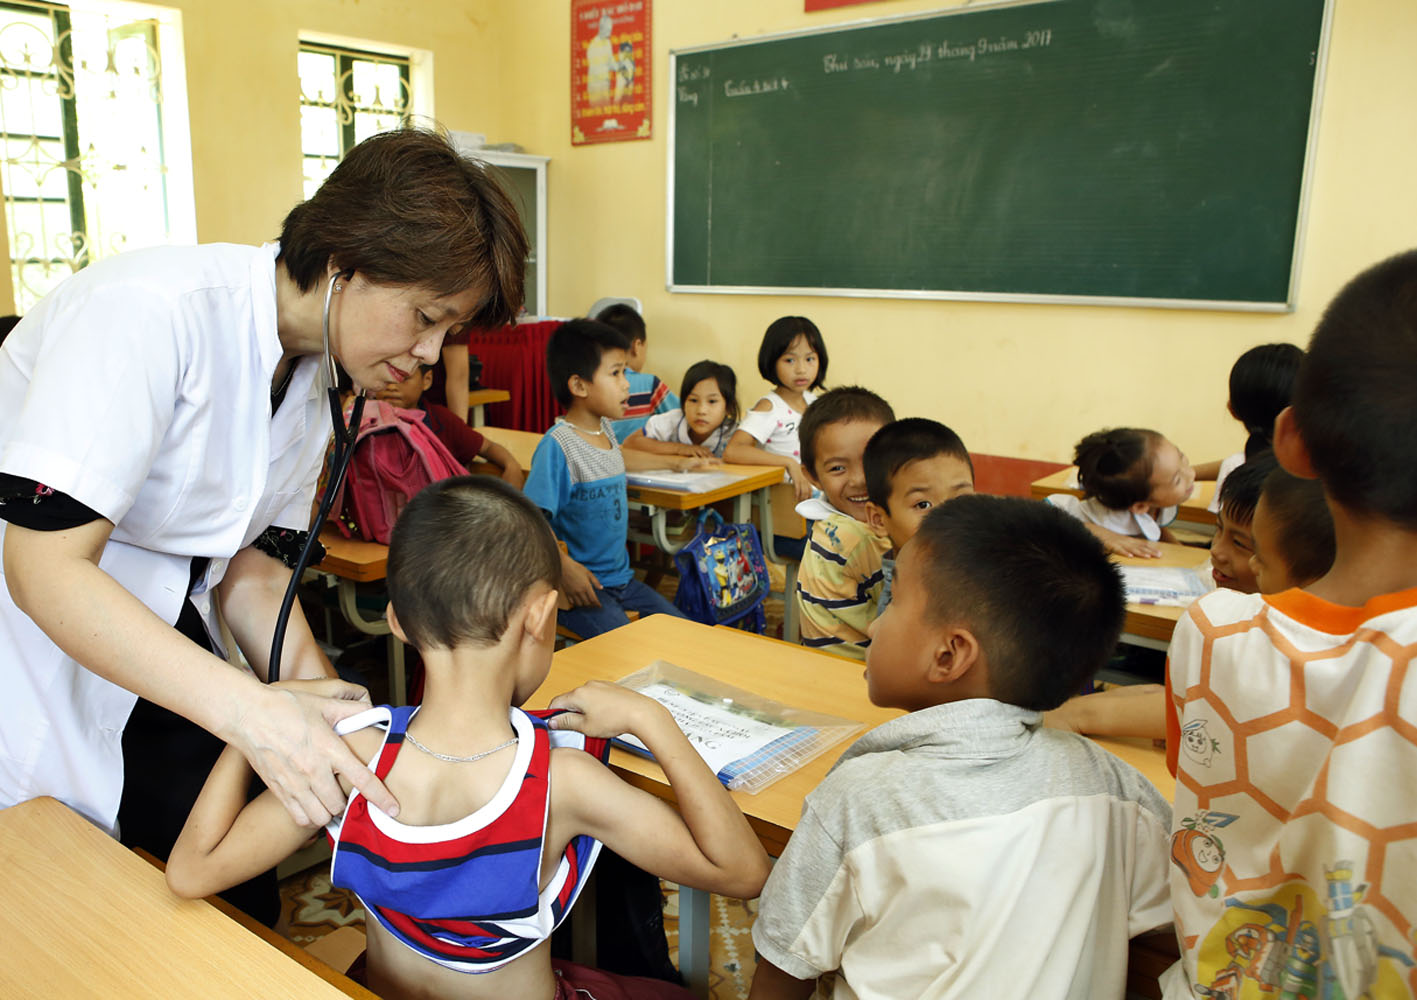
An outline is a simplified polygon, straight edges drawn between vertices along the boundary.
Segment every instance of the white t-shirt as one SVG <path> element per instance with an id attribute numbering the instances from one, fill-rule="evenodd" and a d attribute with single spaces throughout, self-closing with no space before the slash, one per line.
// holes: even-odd
<path id="1" fill-rule="evenodd" d="M 751 410 L 745 414 L 738 428 L 748 433 L 771 453 L 790 457 L 800 461 L 800 449 L 798 439 L 798 428 L 802 415 L 786 403 L 776 392 L 772 391 L 764 395 L 758 402 L 768 400 L 771 408 L 765 411 Z M 817 397 L 815 393 L 806 390 L 802 395 L 809 406 Z"/>
<path id="2" fill-rule="evenodd" d="M 1119 534 L 1134 537 L 1143 537 L 1151 541 L 1159 540 L 1162 528 L 1176 519 L 1177 507 L 1173 506 L 1163 509 L 1158 518 L 1146 513 L 1134 513 L 1129 510 L 1115 510 L 1106 507 L 1096 498 L 1082 499 L 1071 494 L 1051 494 L 1045 498 L 1047 502 L 1086 522 L 1098 525 Z"/>
<path id="3" fill-rule="evenodd" d="M 211 559 L 191 598 L 221 650 L 210 592 L 222 578 L 230 558 L 270 526 L 308 529 L 315 485 L 330 435 L 320 362 L 312 356 L 297 364 L 278 413 L 270 412 L 271 382 L 283 349 L 277 336 L 275 246 L 210 245 L 142 250 L 101 261 L 67 279 L 24 317 L 0 350 L 0 396 L 15 406 L 0 428 L 0 471 L 38 481 L 92 508 L 115 525 L 99 565 L 162 619 L 175 624 L 186 596 L 193 556 Z M 122 788 L 121 734 L 137 696 L 99 677 L 62 653 L 14 603 L 1 580 L 0 584 L 0 808 L 41 795 L 55 796 L 106 829 L 112 830 Z"/>
<path id="4" fill-rule="evenodd" d="M 1246 460 L 1243 451 L 1229 456 L 1221 462 L 1216 479 L 1215 493 L 1208 505 L 1208 510 L 1212 513 L 1218 513 L 1220 509 L 1220 491 L 1226 479 L 1231 473 L 1244 464 Z"/>
<path id="5" fill-rule="evenodd" d="M 643 432 L 646 438 L 658 441 L 693 445 L 688 423 L 681 408 L 650 416 L 643 426 Z M 737 428 L 732 421 L 726 420 L 706 437 L 701 446 L 710 449 L 714 456 L 722 458 L 723 450 Z"/>

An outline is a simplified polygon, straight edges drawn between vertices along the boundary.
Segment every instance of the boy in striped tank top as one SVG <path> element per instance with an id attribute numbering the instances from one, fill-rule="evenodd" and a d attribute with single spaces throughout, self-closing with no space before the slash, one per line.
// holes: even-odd
<path id="1" fill-rule="evenodd" d="M 331 882 L 356 892 L 368 915 L 368 985 L 383 997 L 568 998 L 586 989 L 602 1000 L 689 997 L 682 989 L 660 981 L 617 977 L 550 958 L 549 937 L 575 901 L 604 843 L 634 864 L 665 878 L 729 896 L 755 897 L 767 875 L 768 859 L 740 811 L 661 705 L 614 684 L 592 683 L 553 699 L 551 711 L 527 713 L 518 708 L 541 685 L 551 665 L 561 558 L 541 511 L 515 489 L 489 476 L 441 480 L 422 491 L 405 509 L 392 534 L 388 564 L 389 623 L 396 636 L 418 648 L 427 668 L 422 706 L 373 708 L 340 724 L 338 731 L 399 800 L 397 820 L 347 787 L 348 806 L 326 829 L 333 848 Z M 168 861 L 168 883 L 180 896 L 203 897 L 271 867 L 309 838 L 268 790 L 247 803 L 251 771 L 241 755 L 228 747 L 214 768 Z M 631 732 L 647 744 L 665 770 L 685 813 L 622 781 L 604 766 L 608 738 Z"/>
<path id="2" fill-rule="evenodd" d="M 1315 581 L 1276 594 L 1250 595 L 1222 589 L 1197 600 L 1175 629 L 1168 671 L 1168 758 L 1177 779 L 1171 847 L 1172 899 L 1181 959 L 1162 979 L 1165 997 L 1298 998 L 1412 997 L 1417 994 L 1417 785 L 1412 779 L 1417 757 L 1417 518 L 1417 251 L 1378 264 L 1349 283 L 1324 311 L 1299 370 L 1291 404 L 1274 423 L 1274 452 L 1288 473 L 1320 481 L 1332 519 L 1336 546 L 1331 568 Z"/>

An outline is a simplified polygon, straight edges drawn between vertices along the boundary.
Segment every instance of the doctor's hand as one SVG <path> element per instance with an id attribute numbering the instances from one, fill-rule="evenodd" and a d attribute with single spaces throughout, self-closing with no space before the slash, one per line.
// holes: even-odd
<path id="1" fill-rule="evenodd" d="M 335 723 L 369 708 L 368 694 L 362 687 L 337 680 L 285 682 L 274 686 L 256 685 L 227 732 L 219 734 L 237 748 L 298 824 L 305 827 L 321 826 L 345 808 L 346 796 L 338 778 L 342 777 L 376 806 L 396 817 L 398 803 L 374 774 L 353 753 L 333 729 Z"/>

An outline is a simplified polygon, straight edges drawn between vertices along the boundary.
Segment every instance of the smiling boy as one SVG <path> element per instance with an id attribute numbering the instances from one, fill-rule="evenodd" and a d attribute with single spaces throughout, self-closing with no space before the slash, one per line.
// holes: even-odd
<path id="1" fill-rule="evenodd" d="M 895 556 L 916 532 L 928 510 L 948 500 L 974 492 L 974 470 L 968 451 L 958 434 L 940 422 L 923 418 L 905 418 L 886 425 L 873 435 L 865 448 L 864 465 L 868 496 L 867 519 L 874 531 L 889 538 L 892 547 L 882 559 L 883 583 L 877 607 L 882 611 L 890 602 Z"/>
<path id="2" fill-rule="evenodd" d="M 863 660 L 870 641 L 865 630 L 875 616 L 883 582 L 882 559 L 891 542 L 872 530 L 867 522 L 867 489 L 863 457 L 868 440 L 895 417 L 889 403 L 867 389 L 850 385 L 827 391 L 808 407 L 798 428 L 802 467 L 821 494 L 800 503 L 796 512 L 815 523 L 799 571 L 796 597 L 800 611 L 802 644 L 854 659 Z"/>

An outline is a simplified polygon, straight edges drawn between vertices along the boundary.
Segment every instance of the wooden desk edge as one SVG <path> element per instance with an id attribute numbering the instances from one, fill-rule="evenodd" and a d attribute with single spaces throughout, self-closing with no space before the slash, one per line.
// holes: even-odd
<path id="1" fill-rule="evenodd" d="M 312 955 L 294 943 L 217 896 L 210 896 L 205 900 L 228 917 L 348 996 L 364 1000 L 379 1000 L 378 996 Z M 155 857 L 141 848 L 132 848 L 133 852 L 161 872 L 165 872 L 165 865 Z"/>

